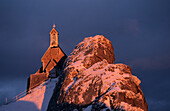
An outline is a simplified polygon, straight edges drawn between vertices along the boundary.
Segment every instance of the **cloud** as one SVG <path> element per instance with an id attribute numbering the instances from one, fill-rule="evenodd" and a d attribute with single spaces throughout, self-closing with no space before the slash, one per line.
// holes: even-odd
<path id="1" fill-rule="evenodd" d="M 170 102 L 169 101 L 159 100 L 155 100 L 149 99 L 147 100 L 148 104 L 148 109 L 151 111 L 160 111 L 160 110 L 164 111 L 169 109 Z"/>
<path id="2" fill-rule="evenodd" d="M 11 99 L 12 98 L 18 94 L 22 92 L 26 89 L 26 79 L 21 78 L 17 77 L 19 78 L 7 78 L 9 79 L 2 78 L 4 79 L 0 81 L 1 86 L 0 89 L 0 104 L 1 106 L 4 102 L 5 104 L 5 98 Z"/>
<path id="3" fill-rule="evenodd" d="M 137 58 L 131 61 L 130 64 L 131 65 L 134 67 L 141 69 L 148 70 L 164 69 L 166 69 L 170 68 L 170 62 L 169 64 L 170 58 L 170 54 L 166 54 L 168 55 L 156 56 L 152 58 Z"/>
<path id="4" fill-rule="evenodd" d="M 129 34 L 134 36 L 138 36 L 136 35 L 140 34 L 140 29 L 138 20 L 134 19 L 128 19 L 124 24 L 124 31 Z"/>

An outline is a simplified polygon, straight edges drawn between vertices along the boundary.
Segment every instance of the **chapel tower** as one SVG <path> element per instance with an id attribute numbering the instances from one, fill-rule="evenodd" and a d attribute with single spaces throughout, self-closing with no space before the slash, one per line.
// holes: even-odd
<path id="1" fill-rule="evenodd" d="M 55 28 L 55 24 L 54 23 L 53 28 L 50 33 L 50 47 L 57 47 L 58 45 L 58 33 Z"/>

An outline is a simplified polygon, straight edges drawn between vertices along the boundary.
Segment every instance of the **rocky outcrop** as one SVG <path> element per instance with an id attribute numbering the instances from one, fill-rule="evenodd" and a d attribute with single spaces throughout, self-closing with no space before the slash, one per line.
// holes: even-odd
<path id="1" fill-rule="evenodd" d="M 61 77 L 60 76 L 60 81 L 57 85 L 54 92 L 53 96 L 49 105 L 48 110 L 96 110 L 96 111 L 104 109 L 109 110 L 115 109 L 113 110 L 142 111 L 147 111 L 147 104 L 144 96 L 140 87 L 141 82 L 136 76 L 132 75 L 130 67 L 126 65 L 122 64 L 114 64 L 115 58 L 113 51 L 113 47 L 110 41 L 103 36 L 99 35 L 93 37 L 86 38 L 80 43 L 79 43 L 67 59 L 65 63 L 64 71 Z"/>

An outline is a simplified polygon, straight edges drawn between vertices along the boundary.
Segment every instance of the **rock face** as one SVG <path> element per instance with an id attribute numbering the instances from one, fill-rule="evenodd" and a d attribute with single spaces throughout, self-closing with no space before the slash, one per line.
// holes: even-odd
<path id="1" fill-rule="evenodd" d="M 113 47 L 110 41 L 103 36 L 97 35 L 94 37 L 85 38 L 81 43 L 79 43 L 65 62 L 64 72 L 60 78 L 60 82 L 56 86 L 54 93 L 49 105 L 48 109 L 49 111 L 58 110 L 97 110 L 95 111 L 102 110 L 112 110 L 112 109 L 116 110 L 139 111 L 147 111 L 147 104 L 144 96 L 140 86 L 141 81 L 135 76 L 131 74 L 131 69 L 129 66 L 122 64 L 114 64 L 115 58 L 113 51 Z"/>

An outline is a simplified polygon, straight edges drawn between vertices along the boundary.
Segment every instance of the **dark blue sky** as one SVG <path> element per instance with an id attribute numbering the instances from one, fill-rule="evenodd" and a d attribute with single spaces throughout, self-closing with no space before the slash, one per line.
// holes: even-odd
<path id="1" fill-rule="evenodd" d="M 0 101 L 5 100 L 5 97 L 11 97 L 20 92 L 26 89 L 26 80 L 29 75 L 35 73 L 41 65 L 41 58 L 49 46 L 49 33 L 52 28 L 52 24 L 55 23 L 59 32 L 59 44 L 66 54 L 69 55 L 77 44 L 82 41 L 86 37 L 93 36 L 99 34 L 101 34 L 111 40 L 114 47 L 114 52 L 116 56 L 116 63 L 120 62 L 128 65 L 132 68 L 133 74 L 137 76 L 142 81 L 141 86 L 149 106 L 149 110 L 152 111 L 168 110 L 168 106 L 170 105 L 170 74 L 169 76 L 170 68 L 170 13 L 170 6 L 169 8 L 170 1 L 166 0 L 61 0 L 0 0 L 0 71 Z"/>

